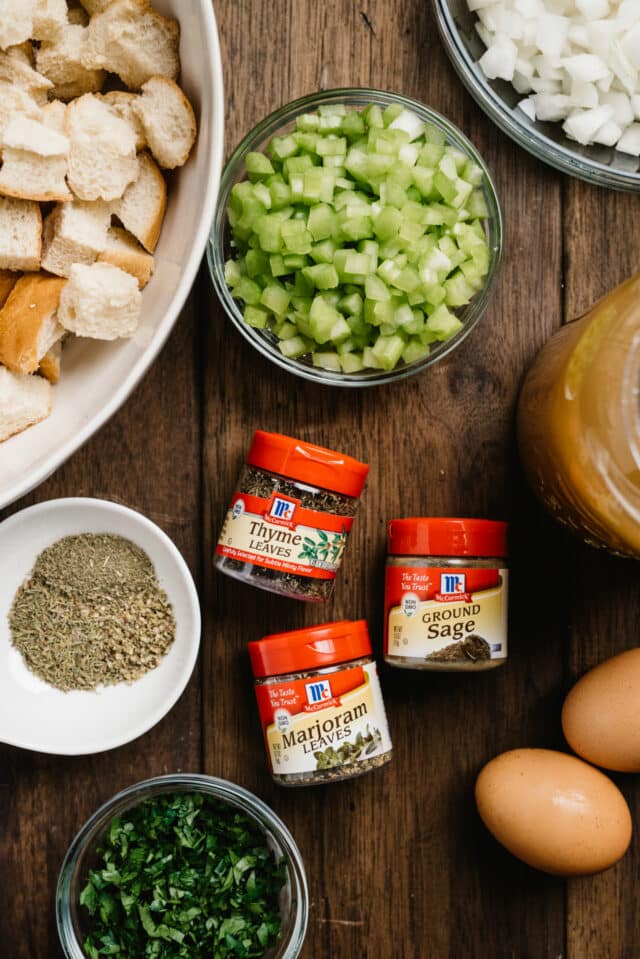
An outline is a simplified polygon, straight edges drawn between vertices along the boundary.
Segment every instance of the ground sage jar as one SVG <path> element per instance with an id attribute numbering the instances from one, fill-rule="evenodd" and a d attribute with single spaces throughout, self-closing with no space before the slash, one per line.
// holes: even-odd
<path id="1" fill-rule="evenodd" d="M 374 661 L 366 622 L 362 620 L 336 622 L 269 636 L 248 645 L 256 686 L 256 693 L 270 767 L 275 782 L 287 786 L 301 786 L 351 778 L 383 765 L 390 761 L 392 746 L 376 666 Z"/>
<path id="2" fill-rule="evenodd" d="M 506 523 L 474 519 L 434 518 L 393 519 L 388 525 L 388 552 L 385 587 L 385 659 L 391 665 L 422 670 L 465 671 L 487 670 L 502 665 L 507 659 L 507 620 L 508 574 L 506 566 Z"/>
<path id="3" fill-rule="evenodd" d="M 222 572 L 263 589 L 300 600 L 320 602 L 329 598 L 344 551 L 358 503 L 368 472 L 368 466 L 348 456 L 276 433 L 256 431 L 225 520 L 217 546 L 215 565 Z"/>

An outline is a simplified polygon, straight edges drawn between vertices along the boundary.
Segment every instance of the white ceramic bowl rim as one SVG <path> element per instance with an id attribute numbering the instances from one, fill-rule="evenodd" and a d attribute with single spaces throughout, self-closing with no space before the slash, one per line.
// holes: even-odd
<path id="1" fill-rule="evenodd" d="M 56 510 L 69 508 L 95 515 L 96 511 L 121 517 L 148 532 L 168 554 L 172 565 L 178 572 L 180 589 L 188 606 L 189 614 L 193 622 L 193 636 L 187 649 L 187 654 L 178 671 L 176 680 L 167 696 L 153 708 L 141 713 L 138 720 L 127 727 L 126 734 L 104 735 L 89 749 L 68 745 L 64 748 L 43 736 L 39 742 L 28 741 L 12 735 L 5 729 L 0 730 L 0 742 L 34 751 L 62 755 L 87 755 L 114 749 L 140 737 L 158 723 L 173 707 L 184 691 L 196 664 L 200 646 L 201 616 L 198 595 L 192 576 L 182 555 L 168 535 L 158 526 L 138 511 L 111 501 L 78 497 L 52 500 L 37 504 L 13 514 L 0 524 L 0 533 L 3 537 L 15 527 L 19 528 L 25 521 L 38 517 L 45 525 L 47 515 Z M 155 566 L 156 558 L 150 548 L 147 553 Z M 137 682 L 154 675 L 153 670 Z M 134 692 L 136 683 L 127 688 Z M 92 692 L 78 695 L 93 696 Z M 108 687 L 112 690 L 118 687 Z"/>
<path id="2" fill-rule="evenodd" d="M 15 501 L 40 484 L 86 442 L 121 407 L 157 356 L 167 339 L 191 289 L 205 250 L 214 214 L 222 164 L 224 136 L 224 101 L 221 58 L 214 10 L 212 2 L 203 2 L 201 6 L 202 15 L 200 27 L 204 34 L 212 56 L 212 70 L 217 79 L 212 92 L 214 109 L 215 126 L 212 133 L 213 152 L 209 159 L 209 165 L 212 172 L 201 200 L 202 212 L 193 235 L 193 242 L 179 282 L 171 300 L 167 305 L 162 322 L 156 330 L 153 339 L 115 391 L 110 400 L 75 433 L 60 445 L 54 454 L 50 456 L 34 471 L 28 470 L 12 485 L 1 493 L 0 508 Z"/>

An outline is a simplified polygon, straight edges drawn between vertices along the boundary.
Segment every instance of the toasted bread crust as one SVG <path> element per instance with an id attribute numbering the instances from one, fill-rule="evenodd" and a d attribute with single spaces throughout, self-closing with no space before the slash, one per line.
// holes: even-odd
<path id="1" fill-rule="evenodd" d="M 16 272 L 5 270 L 0 270 L 0 309 L 3 307 L 9 295 L 16 284 L 20 276 L 20 274 Z"/>
<path id="2" fill-rule="evenodd" d="M 153 253 L 159 238 L 166 209 L 167 197 L 166 184 L 163 174 L 153 159 L 150 153 L 144 151 L 139 154 L 140 171 L 138 179 L 128 187 L 120 201 L 116 201 L 113 208 L 115 214 L 121 221 L 124 227 L 135 236 L 148 252 Z M 127 214 L 127 200 L 131 201 L 136 195 L 136 188 L 140 189 L 139 184 L 144 173 L 148 173 L 151 177 L 155 188 L 154 207 L 149 213 L 148 223 L 140 230 L 132 223 Z"/>
<path id="3" fill-rule="evenodd" d="M 38 373 L 46 378 L 50 383 L 54 384 L 58 382 L 60 377 L 62 344 L 62 340 L 60 340 L 41 358 Z"/>
<path id="4" fill-rule="evenodd" d="M 37 354 L 38 340 L 42 324 L 54 314 L 58 307 L 60 295 L 67 280 L 42 273 L 23 275 L 14 286 L 0 312 L 0 360 L 8 369 L 18 373 L 31 373 L 37 370 L 40 360 Z"/>

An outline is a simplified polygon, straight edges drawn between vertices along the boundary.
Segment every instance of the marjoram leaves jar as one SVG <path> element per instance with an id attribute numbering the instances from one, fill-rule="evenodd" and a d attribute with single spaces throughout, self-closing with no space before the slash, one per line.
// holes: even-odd
<path id="1" fill-rule="evenodd" d="M 388 525 L 388 552 L 385 583 L 385 659 L 389 664 L 405 668 L 447 671 L 480 671 L 494 668 L 506 663 L 507 653 L 508 584 L 506 526 L 503 522 L 475 519 L 437 518 L 392 519 Z"/>
<path id="2" fill-rule="evenodd" d="M 366 622 L 345 620 L 268 636 L 248 645 L 255 680 L 256 694 L 270 768 L 275 782 L 287 786 L 304 786 L 351 778 L 383 765 L 390 760 L 392 747 L 382 695 Z"/>
<path id="3" fill-rule="evenodd" d="M 368 472 L 368 466 L 346 455 L 276 433 L 256 431 L 221 531 L 216 551 L 215 565 L 222 572 L 260 588 L 289 597 L 312 602 L 323 602 L 331 594 L 336 574 L 341 562 L 358 503 Z"/>

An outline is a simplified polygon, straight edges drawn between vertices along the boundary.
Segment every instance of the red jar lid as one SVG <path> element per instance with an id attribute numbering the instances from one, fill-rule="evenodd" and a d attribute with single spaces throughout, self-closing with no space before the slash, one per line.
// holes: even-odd
<path id="1" fill-rule="evenodd" d="M 501 557 L 507 556 L 507 526 L 506 522 L 476 519 L 442 518 L 424 518 L 393 519 L 388 524 L 388 552 L 392 555 Z"/>
<path id="2" fill-rule="evenodd" d="M 280 434 L 257 430 L 255 434 L 247 457 L 248 464 L 315 486 L 356 498 L 361 494 L 369 470 L 368 466 L 351 457 Z"/>
<path id="3" fill-rule="evenodd" d="M 351 621 L 345 620 L 266 636 L 262 640 L 249 642 L 248 647 L 254 676 L 259 678 L 317 669 L 369 656 L 372 651 L 366 620 Z"/>

